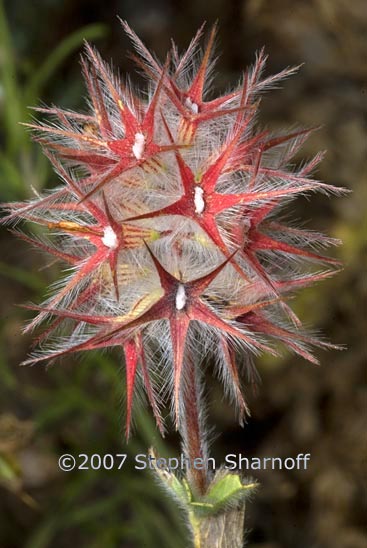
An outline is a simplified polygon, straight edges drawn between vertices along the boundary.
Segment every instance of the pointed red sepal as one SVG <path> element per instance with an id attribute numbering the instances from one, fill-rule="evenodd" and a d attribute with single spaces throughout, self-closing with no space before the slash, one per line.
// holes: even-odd
<path id="1" fill-rule="evenodd" d="M 180 424 L 180 394 L 182 371 L 184 361 L 185 345 L 190 322 L 190 317 L 183 311 L 179 312 L 176 312 L 169 320 L 173 354 L 174 376 L 174 404 L 176 429 L 178 429 Z"/>
<path id="2" fill-rule="evenodd" d="M 55 135 L 77 141 L 81 145 L 86 143 L 93 146 L 105 148 L 105 142 L 92 135 L 53 127 L 53 126 L 44 125 L 40 124 L 40 125 L 29 123 L 24 123 L 18 122 L 22 125 L 36 131 L 42 132 L 42 133 Z"/>
<path id="3" fill-rule="evenodd" d="M 213 193 L 218 181 L 219 177 L 223 172 L 226 165 L 228 161 L 234 153 L 235 149 L 238 144 L 241 137 L 242 132 L 242 128 L 238 127 L 234 135 L 223 147 L 221 152 L 218 157 L 207 169 L 201 178 L 200 183 L 206 193 L 211 194 Z"/>
<path id="4" fill-rule="evenodd" d="M 205 81 L 207 74 L 211 55 L 214 44 L 215 37 L 217 32 L 217 26 L 218 25 L 214 24 L 210 33 L 209 38 L 202 60 L 196 75 L 194 79 L 186 93 L 186 96 L 190 98 L 194 103 L 199 104 L 203 101 L 203 94 Z"/>
<path id="5" fill-rule="evenodd" d="M 135 334 L 135 339 L 140 355 L 140 361 L 145 388 L 148 398 L 149 403 L 150 403 L 156 422 L 158 428 L 163 438 L 164 436 L 164 426 L 161 414 L 156 399 L 157 401 L 153 388 L 149 374 L 148 367 L 146 362 L 144 350 L 143 345 L 143 341 L 142 332 Z"/>
<path id="6" fill-rule="evenodd" d="M 121 120 L 125 128 L 126 133 L 135 133 L 138 129 L 138 123 L 134 115 L 128 107 L 123 101 L 120 91 L 116 87 L 109 74 L 99 54 L 97 54 L 93 48 L 87 44 L 86 47 L 88 54 L 101 78 L 120 112 Z"/>
<path id="7" fill-rule="evenodd" d="M 100 288 L 100 282 L 99 280 L 86 287 L 75 299 L 69 306 L 69 310 L 78 308 L 90 300 L 97 293 Z M 57 316 L 57 312 L 56 310 L 56 314 L 53 310 L 48 310 L 49 313 L 53 313 L 57 318 L 50 323 L 47 329 L 43 330 L 41 334 L 34 339 L 33 347 L 40 343 L 47 338 L 50 334 L 54 332 L 57 328 L 65 319 L 61 314 L 61 316 Z M 38 307 L 37 310 L 42 310 L 44 307 Z M 33 309 L 34 307 L 31 306 L 27 308 Z"/>
<path id="8" fill-rule="evenodd" d="M 108 260 L 111 272 L 114 288 L 115 289 L 116 301 L 119 302 L 120 298 L 119 286 L 118 279 L 118 265 L 119 251 L 120 250 L 117 249 L 113 250 L 109 253 Z"/>
<path id="9" fill-rule="evenodd" d="M 93 106 L 96 117 L 99 122 L 99 127 L 103 138 L 107 139 L 112 132 L 112 128 L 110 122 L 103 98 L 102 92 L 96 71 L 95 65 L 92 62 L 90 67 L 91 73 L 90 75 L 86 61 L 83 58 L 81 62 L 84 77 Z"/>
<path id="10" fill-rule="evenodd" d="M 265 151 L 295 139 L 302 136 L 304 141 L 312 132 L 316 131 L 320 127 L 312 127 L 312 128 L 300 130 L 281 136 L 271 138 L 264 142 L 263 146 L 263 150 Z"/>
<path id="11" fill-rule="evenodd" d="M 266 351 L 275 357 L 278 353 L 272 348 L 260 342 L 250 334 L 246 334 L 236 327 L 227 321 L 223 320 L 220 316 L 213 312 L 212 309 L 200 301 L 195 303 L 193 306 L 193 311 L 191 315 L 191 319 L 203 322 L 219 330 L 245 342 L 252 351 L 259 350 Z"/>
<path id="12" fill-rule="evenodd" d="M 232 382 L 235 399 L 238 406 L 240 423 L 242 424 L 246 415 L 250 415 L 250 412 L 242 393 L 241 385 L 236 362 L 235 358 L 234 351 L 229 345 L 227 339 L 221 335 L 220 342 L 224 358 L 225 366 L 227 369 Z"/>
<path id="13" fill-rule="evenodd" d="M 128 440 L 130 435 L 131 415 L 135 382 L 136 373 L 138 364 L 140 358 L 140 354 L 135 340 L 136 339 L 132 338 L 127 340 L 122 344 L 125 356 L 126 372 L 126 396 L 127 400 L 126 409 L 126 439 Z"/>
<path id="14" fill-rule="evenodd" d="M 192 41 L 187 51 L 180 60 L 178 56 L 177 48 L 173 45 L 172 54 L 176 67 L 176 71 L 173 77 L 166 75 L 163 86 L 165 93 L 175 106 L 182 117 L 179 133 L 181 140 L 185 143 L 192 143 L 197 130 L 201 123 L 212 120 L 218 117 L 236 113 L 245 109 L 256 110 L 257 106 L 248 103 L 248 95 L 246 90 L 246 100 L 240 106 L 226 107 L 226 104 L 236 101 L 243 94 L 243 90 L 239 89 L 209 101 L 204 101 L 203 95 L 212 53 L 216 31 L 216 26 L 214 24 L 198 69 L 190 84 L 183 89 L 179 87 L 176 80 L 188 61 L 190 54 L 197 46 L 198 41 L 202 34 L 203 27 L 198 32 Z M 135 43 L 138 53 L 142 55 L 143 59 L 133 56 L 134 60 L 152 80 L 162 78 L 163 70 L 147 50 L 144 45 L 131 30 L 126 30 Z M 246 83 L 246 76 L 244 82 Z"/>
<path id="15" fill-rule="evenodd" d="M 236 254 L 237 250 L 231 254 L 228 258 L 210 272 L 203 276 L 192 281 L 190 281 L 185 284 L 188 289 L 192 294 L 194 296 L 200 296 L 205 290 L 214 280 L 225 267 L 230 263 L 232 264 L 232 260 Z"/>
<path id="16" fill-rule="evenodd" d="M 248 263 L 251 267 L 256 273 L 264 282 L 268 287 L 270 291 L 275 297 L 279 297 L 279 294 L 276 289 L 276 286 L 271 278 L 268 274 L 265 269 L 257 258 L 255 254 L 249 249 L 244 249 L 244 255 Z M 301 322 L 298 317 L 294 312 L 289 306 L 289 305 L 282 300 L 280 300 L 280 305 L 288 316 L 296 326 L 300 326 Z"/>
<path id="17" fill-rule="evenodd" d="M 270 321 L 262 314 L 257 311 L 255 312 L 251 312 L 242 316 L 237 320 L 249 326 L 256 331 L 263 333 L 274 338 L 282 341 L 290 348 L 305 359 L 318 366 L 319 361 L 309 352 L 298 343 L 301 342 L 321 346 L 323 343 L 312 338 L 303 335 L 298 332 L 296 333 L 275 324 Z"/>
<path id="18" fill-rule="evenodd" d="M 170 57 L 168 53 L 160 78 L 158 82 L 152 98 L 146 111 L 142 125 L 142 128 L 148 135 L 153 136 L 154 134 L 155 121 L 156 111 L 158 106 L 158 102 L 161 94 L 166 77 L 170 61 Z"/>
<path id="19" fill-rule="evenodd" d="M 174 367 L 174 385 L 176 424 L 178 425 L 180 418 L 179 409 L 181 378 L 182 378 L 186 340 L 190 321 L 200 321 L 233 337 L 244 341 L 250 349 L 266 350 L 274 354 L 274 350 L 267 346 L 222 318 L 210 307 L 206 303 L 202 296 L 203 292 L 229 261 L 228 260 L 205 276 L 185 283 L 169 274 L 153 253 L 149 250 L 160 276 L 164 293 L 151 307 L 133 320 L 119 322 L 118 319 L 104 316 L 90 316 L 70 311 L 52 310 L 54 314 L 64 317 L 97 325 L 107 325 L 103 332 L 92 339 L 93 345 L 106 346 L 116 344 L 124 336 L 129 336 L 136 328 L 144 329 L 145 325 L 153 321 L 164 319 L 169 321 L 172 343 Z M 178 307 L 177 300 L 177 294 L 180 284 L 184 289 L 184 300 Z"/>
<path id="20" fill-rule="evenodd" d="M 281 295 L 287 295 L 318 282 L 330 278 L 340 271 L 341 269 L 322 271 L 307 275 L 302 275 L 292 278 L 286 278 L 279 280 L 274 280 L 273 283 L 275 290 Z M 251 290 L 254 294 L 269 295 L 269 285 L 260 278 L 251 284 Z"/>
<path id="21" fill-rule="evenodd" d="M 335 259 L 328 257 L 309 251 L 306 249 L 297 247 L 275 239 L 263 233 L 257 232 L 255 236 L 252 238 L 251 245 L 252 249 L 256 251 L 277 251 L 291 255 L 295 255 L 335 265 L 339 265 L 342 263 Z"/>
<path id="22" fill-rule="evenodd" d="M 106 252 L 100 251 L 91 256 L 90 259 L 85 262 L 66 284 L 48 303 L 48 308 L 52 309 L 58 305 L 67 295 L 71 293 L 76 286 L 94 272 L 98 267 L 106 258 Z M 40 314 L 31 322 L 27 326 L 24 331 L 29 332 L 46 317 L 48 313 L 45 308 L 40 307 Z"/>
<path id="23" fill-rule="evenodd" d="M 49 353 L 46 355 L 30 358 L 24 361 L 21 365 L 33 365 L 45 361 L 52 361 L 77 352 L 89 351 L 99 349 L 106 348 L 107 344 L 99 339 L 102 337 L 98 334 L 83 342 L 69 347 L 69 348 Z M 121 344 L 117 341 L 111 341 L 108 346 L 118 346 Z M 54 310 L 53 313 L 57 313 Z"/>
<path id="24" fill-rule="evenodd" d="M 54 256 L 58 259 L 63 261 L 69 264 L 73 265 L 77 264 L 80 260 L 77 256 L 62 252 L 51 246 L 49 246 L 40 240 L 34 239 L 28 236 L 27 235 L 16 230 L 9 229 L 10 233 L 28 243 Z"/>
<path id="25" fill-rule="evenodd" d="M 158 106 L 160 97 L 169 63 L 169 56 L 164 66 L 159 80 L 152 98 L 140 122 L 137 118 L 127 106 L 123 104 L 118 92 L 114 87 L 100 59 L 95 57 L 94 53 L 90 52 L 98 66 L 103 78 L 108 84 L 108 88 L 121 113 L 122 121 L 125 128 L 125 134 L 123 138 L 118 140 L 111 140 L 106 143 L 109 149 L 115 153 L 117 157 L 115 166 L 98 182 L 96 186 L 87 193 L 82 200 L 90 197 L 122 173 L 133 168 L 141 165 L 158 155 L 172 150 L 176 150 L 179 145 L 172 144 L 170 145 L 158 144 L 154 142 L 155 124 L 156 111 Z M 141 149 L 135 149 L 137 136 L 142 140 Z"/>
<path id="26" fill-rule="evenodd" d="M 166 292 L 172 290 L 173 287 L 177 286 L 180 281 L 168 272 L 159 261 L 153 253 L 149 246 L 144 242 L 146 248 L 154 264 L 156 269 L 159 276 L 160 282 L 162 287 Z"/>
<path id="27" fill-rule="evenodd" d="M 227 316 L 233 319 L 250 313 L 255 311 L 277 303 L 279 304 L 280 298 L 278 297 L 273 299 L 263 300 L 249 304 L 243 305 L 239 304 L 235 305 L 230 305 L 227 310 Z"/>

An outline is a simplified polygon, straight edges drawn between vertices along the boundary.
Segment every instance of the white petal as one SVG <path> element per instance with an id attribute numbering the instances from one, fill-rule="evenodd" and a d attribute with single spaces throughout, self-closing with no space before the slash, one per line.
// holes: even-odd
<path id="1" fill-rule="evenodd" d="M 118 239 L 116 234 L 111 226 L 107 226 L 104 230 L 104 236 L 102 237 L 102 241 L 105 246 L 111 249 L 116 249 L 118 245 Z"/>
<path id="2" fill-rule="evenodd" d="M 143 134 L 141 133 L 136 133 L 135 135 L 135 139 L 134 144 L 132 148 L 133 153 L 136 159 L 140 160 L 142 157 L 144 152 L 145 144 L 145 138 Z"/>
<path id="3" fill-rule="evenodd" d="M 198 114 L 199 109 L 197 104 L 191 101 L 191 100 L 188 96 L 185 101 L 185 105 L 195 114 Z"/>
<path id="4" fill-rule="evenodd" d="M 203 197 L 204 191 L 201 187 L 197 186 L 195 188 L 194 200 L 195 208 L 195 212 L 199 214 L 200 214 L 204 211 L 205 207 L 205 202 Z"/>
<path id="5" fill-rule="evenodd" d="M 179 284 L 178 287 L 176 295 L 176 308 L 177 310 L 181 310 L 185 307 L 187 298 L 186 295 L 185 288 L 183 284 Z"/>

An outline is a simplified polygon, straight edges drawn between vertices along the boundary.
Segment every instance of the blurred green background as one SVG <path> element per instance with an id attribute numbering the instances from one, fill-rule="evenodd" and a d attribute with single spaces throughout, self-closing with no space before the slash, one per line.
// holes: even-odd
<path id="1" fill-rule="evenodd" d="M 366 303 L 367 169 L 366 165 L 367 39 L 367 12 L 364 0 L 212 0 L 209 4 L 203 0 L 104 0 L 40 0 L 36 3 L 25 0 L 0 1 L 0 201 L 28 198 L 31 184 L 37 191 L 55 184 L 57 179 L 19 121 L 30 120 L 28 106 L 53 103 L 68 108 L 83 109 L 85 92 L 80 74 L 79 55 L 84 37 L 96 44 L 105 59 L 112 59 L 122 72 L 133 72 L 133 64 L 124 56 L 130 47 L 115 15 L 127 20 L 148 46 L 163 58 L 173 36 L 183 49 L 202 22 L 219 20 L 217 89 L 224 90 L 237 81 L 243 68 L 254 60 L 254 52 L 264 44 L 269 55 L 268 72 L 275 72 L 289 65 L 305 63 L 299 74 L 284 84 L 284 89 L 267 93 L 262 102 L 261 123 L 274 129 L 295 125 L 323 125 L 304 147 L 300 161 L 323 149 L 329 151 L 317 174 L 322 180 L 353 189 L 353 194 L 339 200 L 316 197 L 294 203 L 294 217 L 307 221 L 307 226 L 343 239 L 344 246 L 334 251 L 346 267 L 335 278 L 302 292 L 293 304 L 303 320 L 323 331 L 331 341 L 347 345 L 344 352 L 319 352 L 320 368 L 289 355 L 281 359 L 262 358 L 258 363 L 263 382 L 255 394 L 247 390 L 252 416 L 243 429 L 236 426 L 232 410 L 223 399 L 220 386 L 208 373 L 207 396 L 210 423 L 216 427 L 211 453 L 219 460 L 227 453 L 240 452 L 252 456 L 294 456 L 300 453 L 312 453 L 311 464 L 307 471 L 264 471 L 254 474 L 262 485 L 246 512 L 249 548 L 363 548 L 367 547 L 365 465 L 367 445 L 366 348 Z M 0 240 L 0 506 L 0 548 L 64 548 L 72 544 L 85 548 L 188 547 L 182 517 L 148 475 L 125 468 L 121 471 L 59 472 L 56 460 L 63 453 L 139 453 L 154 445 L 163 456 L 179 452 L 178 438 L 171 433 L 162 443 L 149 413 L 141 409 L 136 415 L 136 429 L 132 440 L 127 447 L 123 437 L 124 372 L 118 355 L 91 355 L 50 367 L 18 368 L 28 351 L 32 338 L 20 334 L 26 314 L 14 305 L 30 300 L 39 301 L 47 285 L 58 278 L 57 267 L 44 268 L 48 261 L 2 229 Z"/>

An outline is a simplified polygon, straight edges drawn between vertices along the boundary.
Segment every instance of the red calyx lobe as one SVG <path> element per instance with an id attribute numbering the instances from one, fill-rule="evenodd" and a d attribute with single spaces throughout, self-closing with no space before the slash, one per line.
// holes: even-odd
<path id="1" fill-rule="evenodd" d="M 134 320 L 122 323 L 116 327 L 116 322 L 111 318 L 85 315 L 66 311 L 52 311 L 57 315 L 94 324 L 111 325 L 103 333 L 92 338 L 83 345 L 76 348 L 78 350 L 99 346 L 108 346 L 124 339 L 131 338 L 129 334 L 151 322 L 163 319 L 168 320 L 170 329 L 172 343 L 174 374 L 174 387 L 176 422 L 177 427 L 180 419 L 179 410 L 180 389 L 184 363 L 185 349 L 189 326 L 191 321 L 198 321 L 219 330 L 224 334 L 240 339 L 253 349 L 260 349 L 272 352 L 270 348 L 257 341 L 251 334 L 247 334 L 222 318 L 208 305 L 203 297 L 205 290 L 231 259 L 228 259 L 208 274 L 195 280 L 183 282 L 170 274 L 146 246 L 157 270 L 164 294 L 151 307 Z M 183 286 L 184 297 L 180 307 L 176 306 L 179 286 Z"/>

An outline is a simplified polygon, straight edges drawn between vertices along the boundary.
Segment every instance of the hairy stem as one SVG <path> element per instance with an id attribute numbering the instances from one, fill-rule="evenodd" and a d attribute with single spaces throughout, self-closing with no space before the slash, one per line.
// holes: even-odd
<path id="1" fill-rule="evenodd" d="M 186 479 L 194 496 L 193 505 L 188 508 L 188 513 L 194 548 L 242 548 L 244 544 L 244 527 L 245 505 L 244 501 L 234 503 L 220 508 L 212 513 L 198 512 L 197 508 L 207 506 L 206 498 L 210 493 L 218 474 L 212 474 L 208 473 L 207 433 L 205 419 L 204 405 L 200 385 L 200 381 L 198 367 L 190 356 L 185 363 L 186 381 L 184 387 L 184 401 L 181 418 L 180 430 L 183 440 L 183 450 L 190 464 L 187 469 Z"/>
<path id="2" fill-rule="evenodd" d="M 191 519 L 194 537 L 194 548 L 243 548 L 244 544 L 244 528 L 245 506 L 244 505 L 240 508 L 230 509 L 219 514 L 204 518 L 199 520 Z"/>
<path id="3" fill-rule="evenodd" d="M 202 400 L 197 371 L 193 360 L 188 358 L 186 366 L 186 387 L 184 409 L 181 432 L 184 442 L 183 444 L 185 455 L 189 460 L 190 466 L 187 472 L 187 479 L 193 491 L 200 495 L 204 494 L 209 482 L 208 474 L 206 466 L 207 460 L 205 433 L 202 422 L 203 416 Z M 201 461 L 195 461 L 195 459 L 201 459 Z M 199 466 L 194 464 L 200 462 Z"/>

